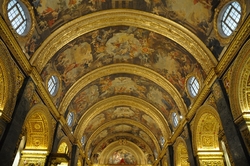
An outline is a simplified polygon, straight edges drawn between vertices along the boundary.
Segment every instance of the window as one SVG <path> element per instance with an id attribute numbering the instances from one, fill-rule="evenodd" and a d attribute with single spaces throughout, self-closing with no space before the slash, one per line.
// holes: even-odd
<path id="1" fill-rule="evenodd" d="M 187 86 L 190 95 L 193 97 L 194 97 L 198 94 L 199 88 L 199 84 L 197 79 L 193 76 L 189 78 L 187 82 L 187 84 L 188 88 Z"/>
<path id="2" fill-rule="evenodd" d="M 85 140 L 86 142 L 85 137 L 86 136 L 82 136 L 81 141 L 81 143 L 84 147 L 85 144 Z"/>
<path id="3" fill-rule="evenodd" d="M 30 20 L 30 16 L 29 15 L 28 10 L 25 5 L 24 5 L 18 0 L 11 0 L 8 4 L 7 9 L 8 17 L 10 21 L 12 26 L 16 32 L 20 35 L 25 35 L 29 29 L 30 23 L 27 21 Z"/>
<path id="4" fill-rule="evenodd" d="M 178 124 L 178 117 L 176 113 L 174 111 L 172 114 L 172 119 L 174 127 L 176 127 Z"/>
<path id="5" fill-rule="evenodd" d="M 48 89 L 49 93 L 53 96 L 55 96 L 58 90 L 59 84 L 58 78 L 55 76 L 51 76 L 48 82 Z"/>
<path id="6" fill-rule="evenodd" d="M 225 6 L 224 10 L 222 10 L 222 13 L 219 19 L 221 20 L 221 24 L 218 25 L 221 25 L 221 29 L 223 34 L 222 35 L 226 37 L 230 36 L 235 29 L 236 29 L 241 17 L 241 8 L 240 4 L 236 1 L 234 1 Z"/>
<path id="7" fill-rule="evenodd" d="M 73 123 L 74 114 L 71 112 L 68 114 L 67 121 L 68 126 L 70 126 L 71 127 Z"/>

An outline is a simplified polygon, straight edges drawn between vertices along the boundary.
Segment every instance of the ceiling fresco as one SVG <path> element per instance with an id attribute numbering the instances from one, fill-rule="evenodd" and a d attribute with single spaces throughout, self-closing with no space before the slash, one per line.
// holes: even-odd
<path id="1" fill-rule="evenodd" d="M 35 21 L 35 28 L 31 30 L 30 34 L 23 38 L 19 42 L 31 63 L 37 68 L 46 89 L 49 79 L 52 75 L 57 76 L 60 84 L 57 94 L 50 97 L 60 115 L 64 116 L 66 124 L 69 113 L 73 113 L 73 123 L 67 126 L 70 132 L 80 143 L 84 154 L 94 163 L 100 163 L 99 155 L 106 151 L 110 153 L 105 164 L 139 164 L 134 152 L 128 149 L 111 147 L 123 140 L 128 141 L 131 149 L 136 146 L 143 155 L 143 159 L 149 164 L 153 163 L 169 140 L 178 129 L 174 124 L 173 113 L 177 115 L 181 124 L 181 117 L 186 115 L 195 102 L 196 98 L 191 96 L 187 87 L 188 79 L 192 76 L 197 77 L 202 90 L 204 81 L 215 64 L 224 46 L 216 39 L 214 10 L 219 4 L 221 0 L 135 0 L 44 0 L 40 1 L 34 0 L 28 0 L 33 9 Z M 117 12 L 119 16 L 113 17 Z"/>
<path id="2" fill-rule="evenodd" d="M 171 119 L 169 117 L 169 113 L 172 109 L 179 113 L 180 112 L 175 102 L 170 95 L 166 92 L 160 87 L 151 81 L 144 78 L 133 75 L 125 74 L 120 74 L 112 75 L 101 78 L 93 82 L 78 93 L 73 100 L 69 106 L 68 110 L 71 112 L 75 112 L 77 116 L 75 121 L 78 121 L 88 108 L 97 102 L 106 98 L 111 97 L 115 95 L 130 95 L 144 100 L 150 103 L 160 110 L 166 119 Z"/>
<path id="3" fill-rule="evenodd" d="M 73 83 L 87 73 L 103 66 L 118 63 L 129 63 L 139 65 L 153 70 L 160 74 L 164 77 L 169 80 L 180 93 L 188 107 L 191 103 L 185 91 L 185 83 L 188 75 L 192 74 L 197 76 L 201 82 L 204 80 L 205 75 L 199 63 L 186 51 L 176 43 L 158 34 L 149 31 L 134 27 L 120 26 L 118 27 L 110 27 L 94 31 L 81 36 L 64 46 L 48 63 L 42 73 L 42 77 L 46 81 L 47 77 L 51 73 L 58 73 L 62 82 L 62 91 L 53 99 L 57 107 L 60 103 L 62 98 Z M 100 81 L 101 87 L 99 90 L 105 91 L 108 86 L 105 87 L 105 81 Z M 95 87 L 92 85 L 92 93 L 99 93 L 98 91 L 94 92 Z M 121 93 L 122 89 L 118 90 L 116 87 L 115 92 Z M 135 91 L 136 86 L 131 89 L 125 91 Z"/>
<path id="4" fill-rule="evenodd" d="M 120 118 L 126 118 L 131 119 L 135 121 L 139 122 L 145 126 L 150 129 L 157 138 L 159 140 L 163 135 L 159 126 L 152 118 L 152 117 L 139 110 L 138 109 L 125 106 L 123 107 L 119 107 L 111 108 L 102 112 L 103 113 L 99 114 L 92 119 L 88 124 L 84 131 L 84 133 L 87 140 L 95 130 L 102 125 L 112 120 L 114 120 Z"/>
<path id="5" fill-rule="evenodd" d="M 137 126 L 130 124 L 117 124 L 108 127 L 97 134 L 93 140 L 91 144 L 92 147 L 95 147 L 99 142 L 110 134 L 125 133 L 134 134 L 132 135 L 137 136 L 139 137 L 143 140 L 151 147 L 155 147 L 154 142 L 150 136 L 145 132 L 143 130 L 145 129 L 140 128 Z"/>
<path id="6" fill-rule="evenodd" d="M 109 145 L 117 141 L 121 141 L 126 140 L 131 142 L 138 146 L 145 154 L 152 154 L 153 147 L 150 147 L 143 139 L 139 137 L 135 137 L 133 134 L 123 133 L 118 133 L 120 134 L 115 134 L 113 137 L 109 136 L 103 139 L 104 140 L 100 142 L 98 146 L 96 146 L 92 153 L 95 154 L 101 154 L 102 151 Z"/>
<path id="7" fill-rule="evenodd" d="M 128 164 L 130 165 L 137 164 L 136 158 L 135 158 L 133 154 L 130 153 L 132 152 L 129 152 L 123 149 L 120 149 L 116 151 L 109 157 L 109 164 Z"/>
<path id="8" fill-rule="evenodd" d="M 101 147 L 101 141 L 111 135 L 115 135 L 120 134 L 124 135 L 129 134 L 139 138 L 151 149 L 146 151 L 156 157 L 152 152 L 158 153 L 165 140 L 175 129 L 171 115 L 174 111 L 178 116 L 185 115 L 188 107 L 192 104 L 193 100 L 187 91 L 186 84 L 189 77 L 193 75 L 197 77 L 201 83 L 205 80 L 206 74 L 202 67 L 192 55 L 181 46 L 168 38 L 154 32 L 140 28 L 129 26 L 111 26 L 92 31 L 76 38 L 65 45 L 50 59 L 42 71 L 41 74 L 46 86 L 46 83 L 51 75 L 56 75 L 60 81 L 60 87 L 57 95 L 51 97 L 55 105 L 67 119 L 68 112 L 74 113 L 74 118 L 73 123 L 70 127 L 77 137 L 84 136 L 84 148 L 89 154 L 97 147 Z M 159 112 L 156 117 L 155 112 L 130 105 L 122 104 L 114 105 L 102 110 L 98 113 L 92 107 L 108 99 L 117 96 L 124 98 L 130 96 L 150 104 Z M 131 67 L 130 71 L 115 71 L 117 66 L 127 68 Z M 152 74 L 155 73 L 154 80 L 152 76 L 146 76 L 147 71 Z M 92 76 L 92 72 L 99 73 Z M 98 72 L 101 68 L 105 71 Z M 133 70 L 138 72 L 133 74 Z"/>
<path id="9" fill-rule="evenodd" d="M 32 56 L 36 50 L 47 37 L 56 30 L 68 22 L 72 20 L 91 13 L 96 12 L 103 10 L 122 8 L 129 9 L 134 9 L 143 11 L 155 14 L 174 21 L 182 25 L 191 31 L 198 36 L 213 53 L 217 58 L 223 48 L 212 32 L 213 26 L 213 20 L 214 10 L 221 0 L 209 0 L 205 1 L 197 0 L 181 0 L 177 1 L 173 0 L 139 0 L 135 1 L 129 0 L 123 0 L 119 1 L 113 0 L 66 0 L 57 0 L 53 1 L 45 0 L 41 1 L 29 0 L 30 3 L 33 7 L 37 24 L 33 34 L 27 41 L 24 47 L 26 53 L 30 56 Z"/>

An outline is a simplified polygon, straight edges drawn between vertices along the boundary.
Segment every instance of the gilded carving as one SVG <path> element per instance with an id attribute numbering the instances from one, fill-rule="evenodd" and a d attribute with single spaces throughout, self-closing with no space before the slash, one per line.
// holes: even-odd
<path id="1" fill-rule="evenodd" d="M 202 160 L 201 165 L 202 166 L 209 166 L 207 165 L 212 166 L 224 166 L 223 160 L 219 160 L 217 161 L 215 160 L 216 161 L 212 160 L 205 161 L 207 160 Z"/>
<path id="2" fill-rule="evenodd" d="M 201 138 L 201 143 L 202 141 L 201 146 L 200 148 L 204 148 L 209 147 L 207 148 L 213 147 L 214 143 L 213 144 L 214 140 L 214 136 L 212 135 L 202 135 Z"/>
<path id="3" fill-rule="evenodd" d="M 50 149 L 52 145 L 52 140 L 51 142 L 53 135 L 51 134 L 52 132 L 53 134 L 55 125 L 53 125 L 51 118 L 52 120 L 52 118 L 47 109 L 44 105 L 40 104 L 36 104 L 38 105 L 33 106 L 31 110 L 27 116 L 25 123 L 25 125 L 27 133 L 27 140 L 26 144 L 25 149 L 44 149 L 48 150 Z"/>
<path id="4" fill-rule="evenodd" d="M 189 162 L 188 154 L 186 145 L 184 140 L 180 137 L 179 136 L 176 140 L 176 143 L 174 145 L 174 154 L 175 152 L 174 157 L 175 155 L 174 159 L 174 163 L 177 165 L 185 166 L 189 166 L 190 165 Z"/>

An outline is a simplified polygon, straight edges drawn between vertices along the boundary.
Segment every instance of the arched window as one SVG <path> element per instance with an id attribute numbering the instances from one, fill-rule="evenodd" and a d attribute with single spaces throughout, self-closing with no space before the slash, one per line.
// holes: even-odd
<path id="1" fill-rule="evenodd" d="M 195 79 L 197 78 L 193 76 L 189 78 L 187 82 L 187 87 L 190 95 L 193 97 L 197 96 L 199 89 L 200 85 L 199 87 L 199 83 L 197 79 Z"/>
<path id="2" fill-rule="evenodd" d="M 29 30 L 30 26 L 30 22 L 27 20 L 30 20 L 30 16 L 28 10 L 24 4 L 18 0 L 12 0 L 8 3 L 7 10 L 8 17 L 10 21 L 12 26 L 16 32 L 20 35 L 26 35 Z"/>
<path id="3" fill-rule="evenodd" d="M 176 127 L 177 126 L 179 121 L 178 122 L 178 117 L 176 113 L 174 111 L 172 114 L 172 119 L 174 127 Z"/>
<path id="4" fill-rule="evenodd" d="M 49 80 L 48 81 L 48 89 L 49 93 L 53 96 L 55 96 L 58 90 L 59 84 L 58 78 L 55 76 L 51 76 Z"/>
<path id="5" fill-rule="evenodd" d="M 70 128 L 73 124 L 74 114 L 71 112 L 69 112 L 67 119 L 67 123 L 69 127 L 70 125 Z"/>
<path id="6" fill-rule="evenodd" d="M 223 10 L 221 12 L 219 19 L 221 20 L 221 24 L 218 25 L 221 25 L 222 35 L 223 36 L 227 37 L 230 36 L 237 27 L 241 17 L 241 8 L 240 4 L 236 1 L 233 1 L 225 6 Z"/>

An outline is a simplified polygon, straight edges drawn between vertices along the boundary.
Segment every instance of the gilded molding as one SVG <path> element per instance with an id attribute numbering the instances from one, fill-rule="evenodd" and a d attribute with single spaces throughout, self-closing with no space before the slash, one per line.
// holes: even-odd
<path id="1" fill-rule="evenodd" d="M 183 116 L 187 113 L 187 109 L 186 106 L 179 93 L 173 85 L 167 80 L 159 74 L 156 72 L 147 68 L 131 64 L 127 64 L 119 63 L 98 68 L 86 74 L 82 77 L 76 82 L 75 82 L 67 92 L 62 100 L 62 101 L 58 109 L 61 114 L 64 114 L 71 101 L 78 92 L 87 85 L 98 78 L 113 74 L 120 73 L 127 73 L 136 75 L 141 76 L 153 81 L 154 82 L 158 85 L 160 86 L 172 96 Z"/>
<path id="2" fill-rule="evenodd" d="M 87 151 L 89 150 L 94 139 L 95 138 L 97 138 L 98 134 L 102 131 L 106 129 L 106 128 L 114 125 L 123 123 L 124 124 L 128 124 L 136 126 L 142 130 L 150 137 L 154 144 L 155 148 L 157 152 L 160 152 L 160 148 L 159 143 L 157 139 L 151 131 L 146 127 L 140 123 L 129 119 L 121 118 L 120 119 L 114 120 L 106 123 L 102 125 L 102 126 L 95 130 L 95 132 L 90 136 L 89 140 L 87 140 L 86 146 L 85 150 Z"/>
<path id="3" fill-rule="evenodd" d="M 62 27 L 57 30 L 47 38 L 37 50 L 32 57 L 30 61 L 32 65 L 37 66 L 38 71 L 40 73 L 51 58 L 59 50 L 65 45 L 74 39 L 82 35 L 95 30 L 106 27 L 112 26 L 123 25 L 139 27 L 151 31 L 155 32 L 167 37 L 181 45 L 184 48 L 193 55 L 196 60 L 200 63 L 206 73 L 213 67 L 217 64 L 217 60 L 215 58 L 203 42 L 201 42 L 199 38 L 183 27 L 172 21 L 162 17 L 149 13 L 141 11 L 126 9 L 113 9 L 111 10 L 106 10 L 86 15 L 76 19 L 66 24 Z"/>
<path id="4" fill-rule="evenodd" d="M 88 124 L 96 115 L 100 114 L 103 110 L 108 110 L 106 109 L 118 106 L 131 106 L 140 110 L 151 116 L 159 125 L 159 127 L 163 133 L 163 137 L 168 138 L 171 133 L 171 131 L 168 125 L 168 123 L 159 110 L 158 111 L 155 107 L 141 99 L 135 97 L 123 95 L 118 95 L 120 96 L 116 96 L 105 99 L 97 103 L 87 110 L 85 114 L 83 115 L 79 121 L 74 133 L 75 137 L 80 139 Z"/>

